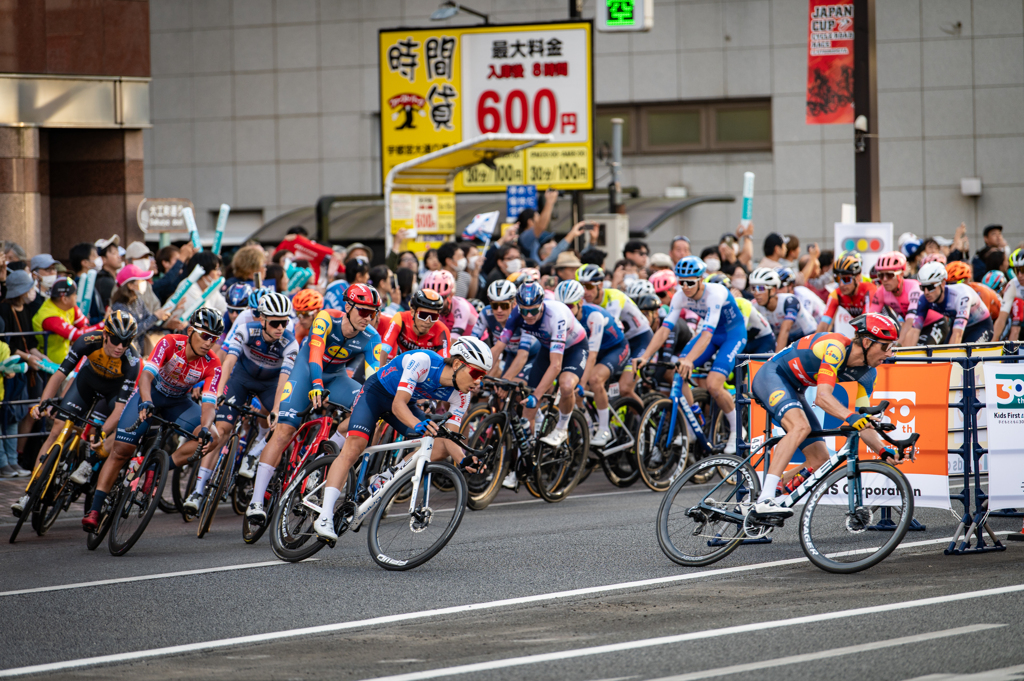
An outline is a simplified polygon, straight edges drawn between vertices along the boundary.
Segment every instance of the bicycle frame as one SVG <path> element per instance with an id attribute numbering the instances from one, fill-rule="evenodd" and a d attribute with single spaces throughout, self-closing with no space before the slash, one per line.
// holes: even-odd
<path id="1" fill-rule="evenodd" d="M 602 456 L 608 456 L 619 452 L 625 450 L 631 449 L 636 443 L 636 438 L 627 428 L 625 424 L 619 416 L 616 410 L 611 409 L 609 404 L 610 425 L 614 425 L 628 436 L 629 441 L 610 448 L 602 448 L 592 445 L 592 448 L 600 452 Z M 594 404 L 594 395 L 592 391 L 584 391 L 585 406 L 596 408 Z M 609 398 L 609 403 L 610 401 L 615 398 Z"/>

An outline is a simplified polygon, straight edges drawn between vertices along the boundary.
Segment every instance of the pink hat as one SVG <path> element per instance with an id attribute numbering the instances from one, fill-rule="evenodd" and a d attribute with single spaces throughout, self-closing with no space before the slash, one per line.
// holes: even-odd
<path id="1" fill-rule="evenodd" d="M 148 280 L 152 278 L 153 273 L 142 269 L 132 264 L 130 264 L 123 267 L 118 273 L 116 280 L 119 287 L 130 281 L 135 280 Z"/>

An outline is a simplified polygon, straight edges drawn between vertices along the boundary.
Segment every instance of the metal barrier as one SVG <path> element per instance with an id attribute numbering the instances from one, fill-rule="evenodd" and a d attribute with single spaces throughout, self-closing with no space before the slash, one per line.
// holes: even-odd
<path id="1" fill-rule="evenodd" d="M 8 342 L 9 338 L 32 336 L 43 336 L 42 348 L 48 344 L 49 337 L 53 333 L 46 331 L 6 332 L 0 333 L 0 341 Z M 17 439 L 39 437 L 45 437 L 49 432 L 30 432 L 26 433 L 17 433 L 13 435 L 8 435 L 4 433 L 0 433 L 0 441 L 10 439 Z M 17 400 L 8 400 L 4 399 L 4 405 L 16 406 L 37 404 L 39 399 Z M 52 375 L 43 371 L 39 371 L 37 376 L 45 377 L 44 382 Z"/>

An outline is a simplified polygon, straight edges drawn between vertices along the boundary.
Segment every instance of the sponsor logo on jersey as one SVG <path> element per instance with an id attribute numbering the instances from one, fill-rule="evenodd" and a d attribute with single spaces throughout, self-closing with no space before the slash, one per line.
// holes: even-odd
<path id="1" fill-rule="evenodd" d="M 287 381 L 284 386 L 282 391 L 281 400 L 282 402 L 286 400 L 291 394 L 293 390 L 293 384 L 289 381 Z"/>
<path id="2" fill-rule="evenodd" d="M 842 362 L 844 358 L 844 349 L 840 344 L 830 340 L 825 347 L 822 356 L 823 361 L 834 367 L 838 367 Z"/>
<path id="3" fill-rule="evenodd" d="M 328 330 L 328 324 L 327 320 L 318 316 L 314 321 L 312 332 L 314 334 L 323 336 L 327 334 Z"/>
<path id="4" fill-rule="evenodd" d="M 768 401 L 769 407 L 773 407 L 777 405 L 785 395 L 785 390 L 778 390 L 771 393 Z"/>

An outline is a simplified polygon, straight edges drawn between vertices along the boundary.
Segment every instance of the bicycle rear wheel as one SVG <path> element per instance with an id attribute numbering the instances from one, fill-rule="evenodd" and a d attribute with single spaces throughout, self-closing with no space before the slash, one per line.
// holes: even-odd
<path id="1" fill-rule="evenodd" d="M 199 515 L 199 521 L 197 531 L 197 538 L 203 538 L 208 531 L 226 490 L 230 473 L 231 465 L 239 439 L 237 434 L 231 437 L 227 444 L 229 455 L 219 457 L 218 464 L 208 482 L 206 493 Z"/>
<path id="2" fill-rule="evenodd" d="M 288 562 L 298 562 L 313 555 L 326 545 L 323 541 L 318 540 L 313 530 L 313 524 L 319 516 L 319 511 L 306 504 L 322 507 L 325 483 L 329 468 L 337 457 L 337 448 L 335 447 L 324 456 L 308 461 L 299 472 L 292 483 L 284 492 L 270 521 L 272 549 L 277 557 Z M 347 530 L 349 518 L 343 518 L 345 504 L 335 512 L 335 527 L 339 534 Z M 342 500 L 350 498 L 354 481 L 351 473 L 346 480 L 346 488 L 343 492 Z"/>
<path id="3" fill-rule="evenodd" d="M 608 480 L 618 488 L 627 488 L 639 480 L 641 475 L 637 464 L 635 452 L 643 406 L 640 401 L 627 397 L 619 397 L 611 402 L 609 424 L 612 438 L 604 448 L 605 452 L 622 447 L 632 439 L 633 445 L 600 457 L 601 466 Z"/>
<path id="4" fill-rule="evenodd" d="M 733 511 L 739 502 L 755 500 L 760 492 L 760 484 L 753 470 L 738 457 L 717 455 L 707 458 L 690 467 L 672 483 L 665 495 L 658 512 L 657 535 L 660 546 L 667 557 L 678 564 L 690 567 L 706 566 L 721 560 L 738 547 L 745 536 L 742 524 L 700 506 L 701 502 L 710 507 Z M 715 484 L 706 482 L 696 484 L 695 480 L 707 480 L 709 474 L 718 466 L 725 466 L 738 472 Z"/>
<path id="5" fill-rule="evenodd" d="M 556 503 L 566 498 L 577 485 L 585 467 L 589 443 L 589 430 L 585 419 L 580 411 L 575 408 L 570 416 L 567 440 L 557 448 L 553 448 L 540 442 L 538 437 L 537 465 L 534 474 L 534 482 L 537 491 L 544 500 L 550 503 Z M 550 413 L 545 419 L 545 425 L 540 432 L 547 433 L 553 428 L 555 416 Z"/>
<path id="6" fill-rule="evenodd" d="M 107 535 L 111 525 L 113 515 L 112 512 L 113 508 L 119 504 L 119 500 L 120 490 L 122 489 L 123 477 L 119 475 L 111 489 L 111 491 L 101 507 L 99 523 L 95 532 L 90 532 L 87 537 L 87 548 L 91 551 L 96 549 Z"/>
<path id="7" fill-rule="evenodd" d="M 869 461 L 857 463 L 860 476 L 851 481 L 847 477 L 846 466 L 842 466 L 824 479 L 811 492 L 800 519 L 800 540 L 805 553 L 812 563 L 823 570 L 835 573 L 853 573 L 872 567 L 888 556 L 904 538 L 913 517 L 913 488 L 905 476 L 895 468 L 879 462 Z M 878 532 L 870 529 L 879 521 L 881 508 L 888 508 L 895 527 L 893 531 Z M 855 508 L 854 513 L 848 512 L 851 495 Z M 859 489 L 851 489 L 850 482 L 856 482 Z"/>
<path id="8" fill-rule="evenodd" d="M 401 476 L 385 493 L 371 519 L 368 531 L 368 545 L 371 556 L 378 565 L 387 570 L 400 571 L 414 568 L 428 561 L 444 547 L 455 533 L 463 517 L 468 496 L 466 482 L 461 472 L 447 462 L 429 462 L 424 465 L 422 476 L 415 490 L 411 482 L 416 468 L 410 464 L 408 472 Z M 411 499 L 402 503 L 395 499 L 404 492 Z M 435 477 L 444 478 L 444 483 L 439 485 L 432 484 Z"/>
<path id="9" fill-rule="evenodd" d="M 646 486 L 656 492 L 665 492 L 684 470 L 688 457 L 690 438 L 683 421 L 684 417 L 670 398 L 661 398 L 648 404 L 639 421 L 638 440 L 635 452 L 640 476 Z M 671 426 L 674 410 L 676 421 L 673 432 Z"/>
<path id="10" fill-rule="evenodd" d="M 185 523 L 192 522 L 195 516 L 184 513 L 183 503 L 192 489 L 194 489 L 199 469 L 199 462 L 193 463 L 187 462 L 175 468 L 171 475 L 170 494 L 175 512 L 180 513 Z"/>
<path id="11" fill-rule="evenodd" d="M 510 438 L 506 437 L 507 416 L 503 414 L 492 414 L 480 419 L 468 441 L 468 446 L 474 449 L 483 449 L 491 446 L 491 453 L 482 459 L 487 467 L 484 473 L 465 475 L 468 489 L 468 507 L 473 510 L 482 510 L 490 504 L 501 489 L 501 484 L 508 472 L 511 458 L 509 450 Z"/>
<path id="12" fill-rule="evenodd" d="M 112 521 L 108 544 L 111 555 L 118 556 L 126 554 L 140 538 L 158 506 L 157 502 L 163 491 L 167 477 L 168 455 L 163 450 L 155 449 L 149 452 L 132 480 L 127 482 L 127 488 L 122 490 L 119 502 L 112 512 Z"/>

